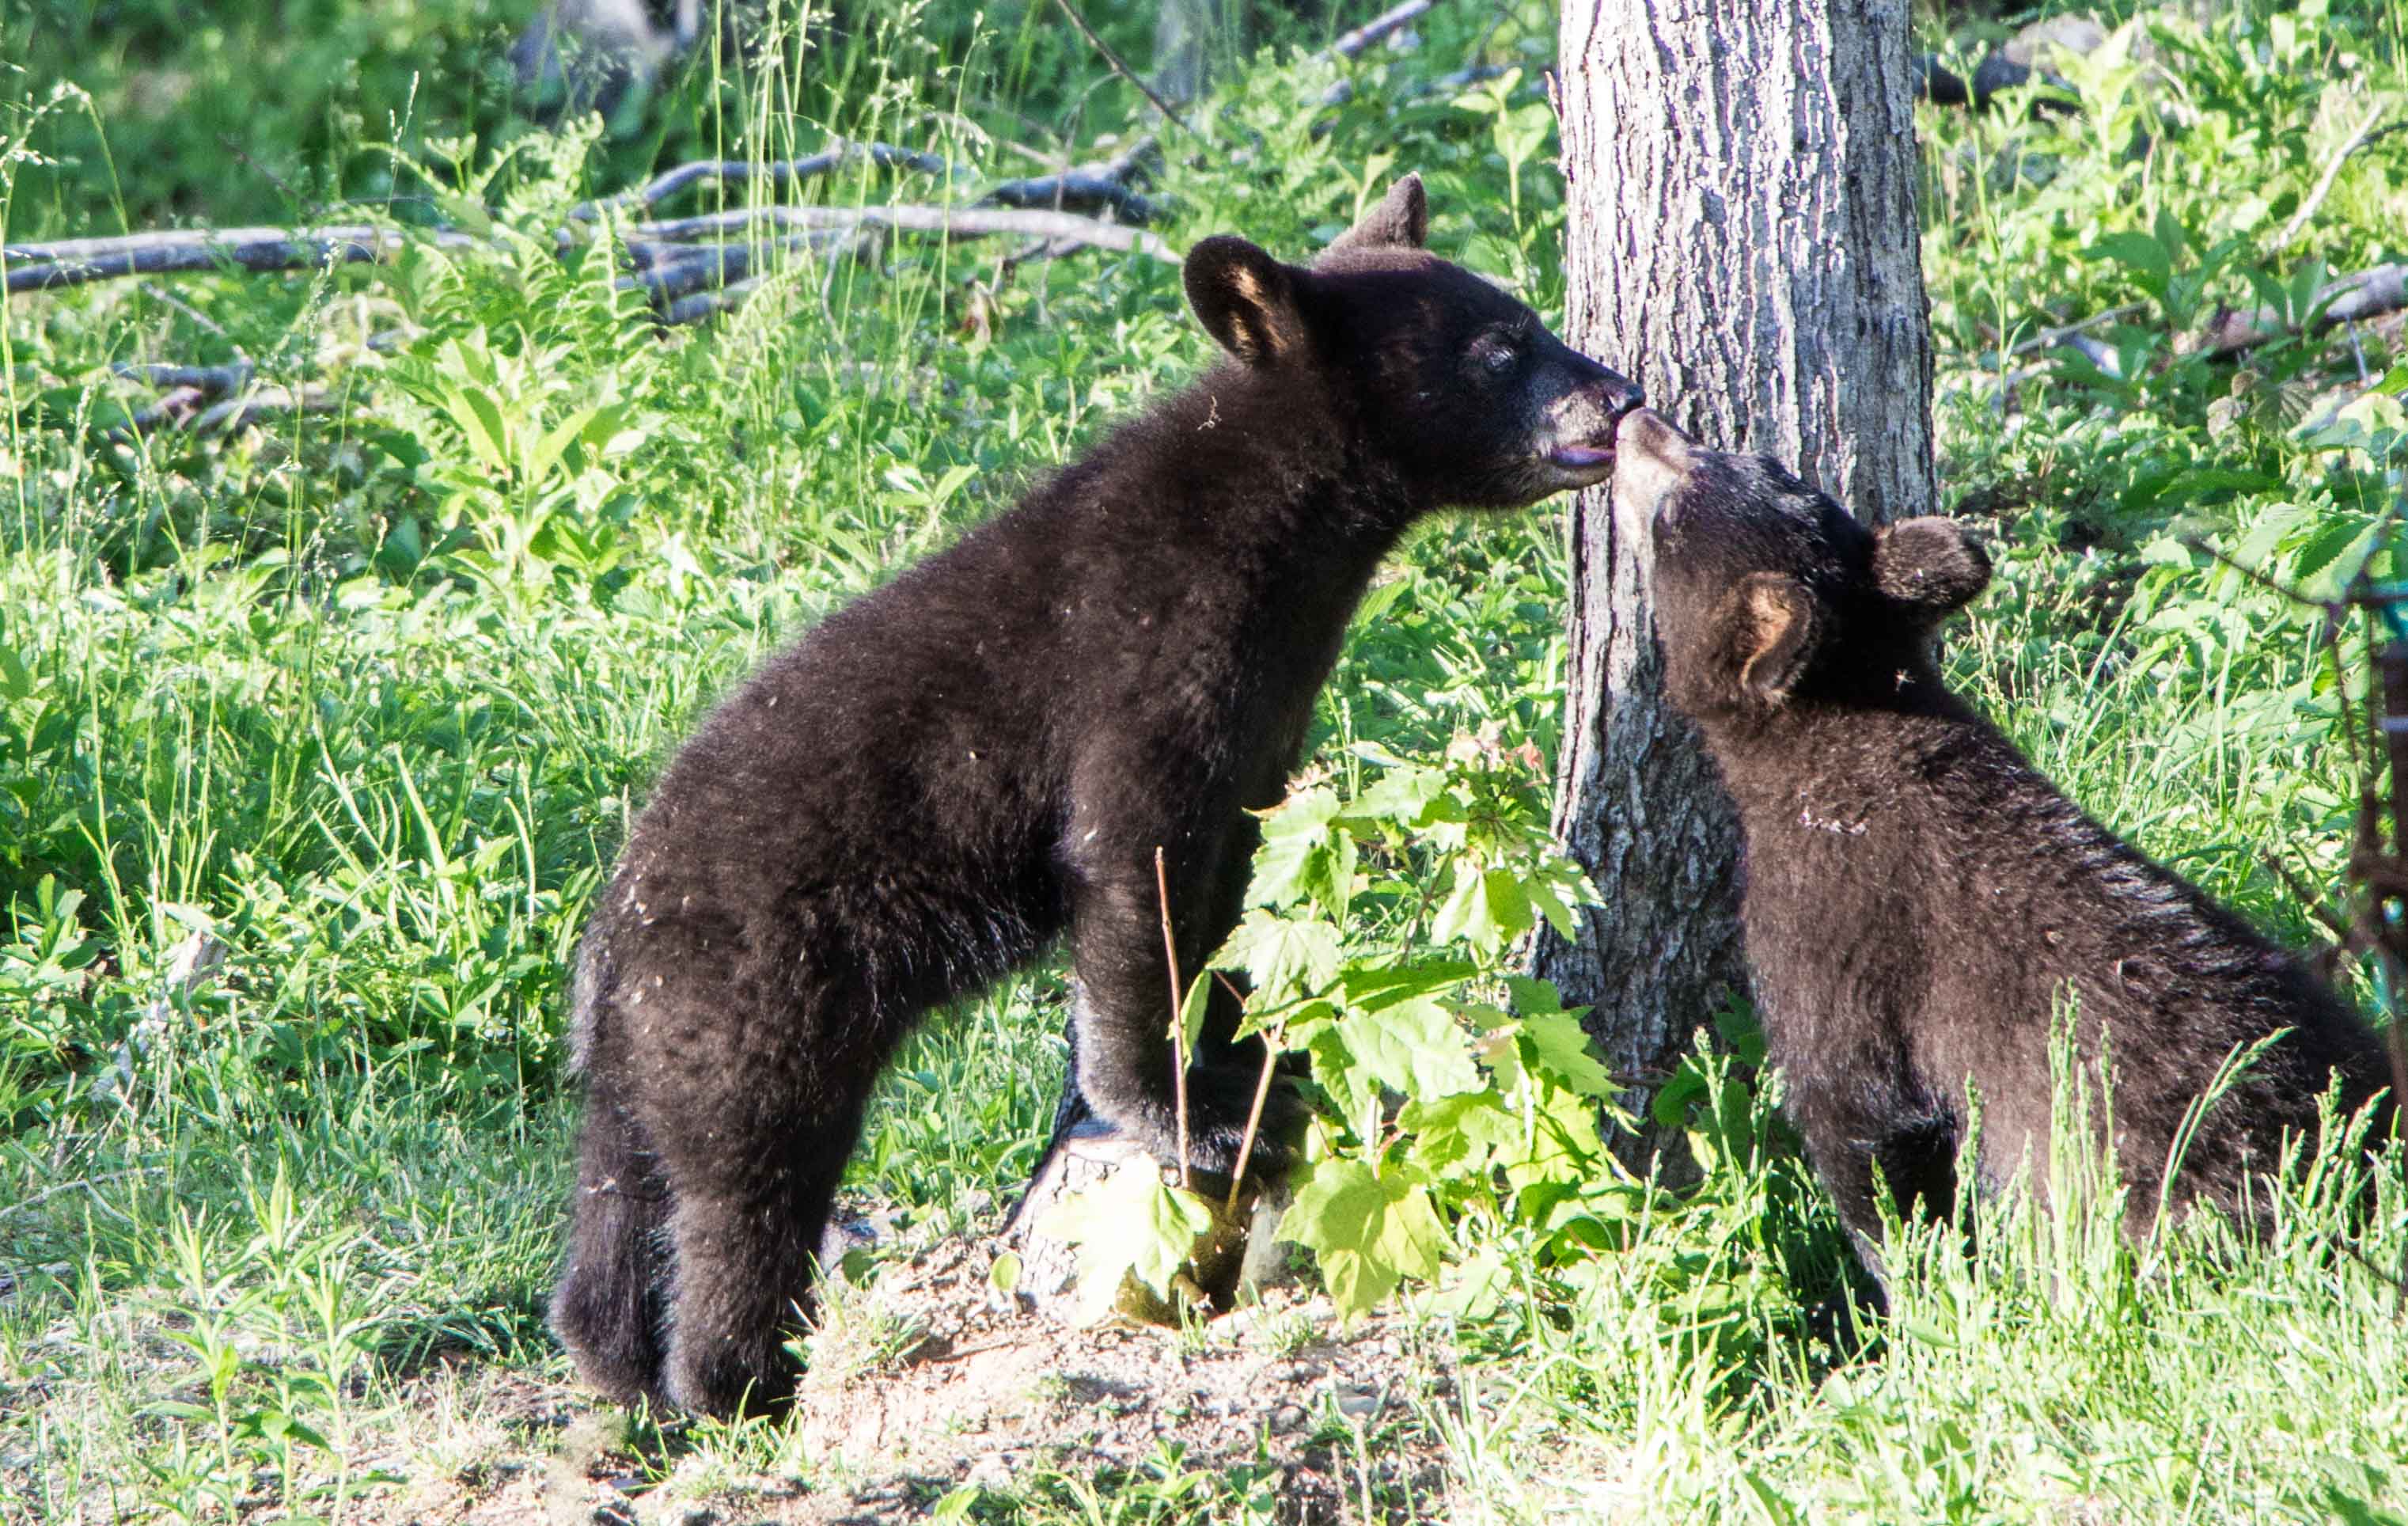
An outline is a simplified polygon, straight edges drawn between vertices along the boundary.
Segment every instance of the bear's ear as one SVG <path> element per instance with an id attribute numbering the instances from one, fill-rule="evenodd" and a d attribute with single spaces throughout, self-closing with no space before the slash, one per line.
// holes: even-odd
<path id="1" fill-rule="evenodd" d="M 1381 247 L 1423 248 L 1426 242 L 1428 218 L 1426 190 L 1418 173 L 1409 174 L 1396 181 L 1380 202 L 1364 214 L 1359 223 L 1330 244 L 1329 251 Z"/>
<path id="2" fill-rule="evenodd" d="M 1766 705 L 1778 705 L 1786 699 L 1804 671 L 1812 654 L 1818 623 L 1814 598 L 1801 582 L 1781 573 L 1758 572 L 1746 575 L 1726 597 L 1720 624 L 1725 655 L 1743 698 Z"/>
<path id="3" fill-rule="evenodd" d="M 1983 591 L 1991 576 L 1991 562 L 1980 545 L 1957 521 L 1934 515 L 1900 521 L 1877 530 L 1871 566 L 1876 584 L 1886 597 L 1937 618 L 1963 606 Z"/>
<path id="4" fill-rule="evenodd" d="M 1226 235 L 1206 238 L 1192 248 L 1184 263 L 1183 281 L 1189 302 L 1204 327 L 1226 352 L 1251 367 L 1268 367 L 1301 356 L 1310 338 L 1299 303 L 1303 273 L 1284 265 L 1245 239 Z"/>

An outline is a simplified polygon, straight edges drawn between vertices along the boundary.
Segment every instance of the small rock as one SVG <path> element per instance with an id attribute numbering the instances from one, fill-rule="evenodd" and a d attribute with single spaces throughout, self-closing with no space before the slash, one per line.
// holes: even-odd
<path id="1" fill-rule="evenodd" d="M 1341 1414 L 1354 1418 L 1366 1418 L 1378 1412 L 1383 1405 L 1383 1395 L 1369 1390 L 1354 1389 L 1340 1394 L 1337 1401 L 1337 1406 Z"/>
<path id="2" fill-rule="evenodd" d="M 1308 1418 L 1307 1413 L 1302 1406 L 1293 1404 L 1283 1404 L 1275 1408 L 1269 1418 L 1268 1426 L 1272 1434 L 1287 1434 L 1302 1429 Z"/>
<path id="3" fill-rule="evenodd" d="M 1011 1481 L 1011 1470 L 1000 1452 L 990 1452 L 979 1458 L 968 1469 L 965 1482 L 983 1490 L 999 1492 L 1008 1490 Z"/>

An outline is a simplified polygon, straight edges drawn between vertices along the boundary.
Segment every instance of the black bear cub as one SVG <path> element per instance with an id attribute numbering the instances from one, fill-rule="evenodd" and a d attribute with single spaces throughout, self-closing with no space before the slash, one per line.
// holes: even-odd
<path id="1" fill-rule="evenodd" d="M 1639 401 L 1636 387 L 1557 341 L 1527 308 L 1473 274 L 1423 252 L 1427 212 L 1420 181 L 1409 177 L 1309 266 L 1284 264 L 1236 237 L 1203 239 L 1183 266 L 1189 302 L 1226 356 L 1191 386 L 1131 421 L 998 518 L 827 619 L 723 701 L 666 769 L 594 914 L 580 951 L 572 1034 L 587 1093 L 571 1242 L 552 1319 L 590 1383 L 615 1398 L 647 1395 L 717 1415 L 792 1391 L 781 1334 L 805 1299 L 824 1222 L 875 1076 L 919 1015 L 1025 964 L 1067 933 L 1074 966 L 1075 1089 L 1088 1110 L 1169 1159 L 1174 1135 L 1168 990 L 1154 862 L 1163 851 L 1181 968 L 1196 971 L 1238 920 L 1256 836 L 1247 812 L 1278 802 L 1353 610 L 1378 564 L 1412 521 L 1443 506 L 1517 508 L 1608 475 L 1617 418 Z M 1195 1163 L 1226 1172 L 1233 1163 L 1253 1081 L 1225 995 L 1189 1079 Z"/>
<path id="2" fill-rule="evenodd" d="M 2317 1100 L 2339 1072 L 2344 1107 L 2357 1108 L 2390 1081 L 2381 1042 L 2352 1010 L 2244 922 L 2091 820 L 1941 681 L 1932 651 L 1935 626 L 1987 585 L 1989 560 L 1957 523 L 1934 516 L 1870 530 L 1772 462 L 1698 450 L 1651 410 L 1625 418 L 1614 493 L 1623 511 L 1654 516 L 1656 612 L 1669 698 L 1696 723 L 1736 802 L 1744 836 L 1743 931 L 1770 1056 L 1787 1074 L 1787 1111 L 1870 1269 L 1879 1274 L 1876 1165 L 1901 1209 L 1949 1210 L 1970 1082 L 1979 1108 L 1978 1168 L 1984 1186 L 2002 1185 L 2027 1157 L 2043 1167 L 2053 1105 L 2049 1041 L 2056 1005 L 2070 987 L 2084 1057 L 2097 1058 L 2103 1027 L 2111 1051 L 2115 1159 L 2131 1192 L 2128 1231 L 2146 1231 L 2185 1116 L 2233 1049 L 2284 1033 L 2203 1119 L 2182 1156 L 2172 1196 L 2235 1206 L 2249 1174 L 2276 1165 L 2285 1131 L 2315 1136 Z"/>

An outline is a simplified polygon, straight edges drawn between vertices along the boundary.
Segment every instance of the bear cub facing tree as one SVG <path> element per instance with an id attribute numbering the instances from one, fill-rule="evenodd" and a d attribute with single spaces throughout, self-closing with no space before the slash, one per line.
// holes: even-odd
<path id="1" fill-rule="evenodd" d="M 725 699 L 666 767 L 595 907 L 580 956 L 572 1036 L 587 1091 L 570 1245 L 552 1318 L 589 1383 L 617 1399 L 646 1395 L 717 1415 L 792 1391 L 781 1335 L 807 1295 L 812 1259 L 875 1077 L 917 1017 L 1024 964 L 1067 933 L 1074 965 L 1072 1088 L 1084 1107 L 1168 1159 L 1175 1148 L 1168 989 L 1154 861 L 1162 850 L 1181 968 L 1197 970 L 1239 918 L 1256 835 L 1248 811 L 1277 803 L 1353 610 L 1379 562 L 1412 521 L 1442 506 L 1515 508 L 1607 476 L 1617 419 L 1640 400 L 1630 383 L 1558 342 L 1522 302 L 1423 250 L 1427 209 L 1410 176 L 1310 266 L 1287 266 L 1238 238 L 1206 238 L 1184 262 L 1189 302 L 1227 357 L 1190 387 L 1131 421 L 1006 513 L 824 621 Z M 1189 1088 L 1196 1164 L 1230 1169 L 1251 1097 L 1252 1061 L 1231 1044 L 1236 1006 L 1217 991 Z"/>
<path id="2" fill-rule="evenodd" d="M 1876 1166 L 1901 1210 L 1949 1211 L 1971 1083 L 1980 1111 L 1977 1169 L 1984 1187 L 2002 1186 L 2027 1158 L 2043 1164 L 2052 1117 L 2051 1024 L 2070 988 L 2086 1062 L 2109 1041 L 2116 1164 L 2131 1190 L 2127 1231 L 2146 1232 L 2184 1118 L 2233 1052 L 2282 1033 L 2200 1123 L 2171 1185 L 2172 1201 L 2240 1204 L 2247 1177 L 2277 1167 L 2285 1131 L 2315 1139 L 2318 1099 L 2338 1071 L 2346 1110 L 2391 1084 L 2384 1045 L 2355 1012 L 2244 922 L 2088 818 L 1941 680 L 1932 652 L 1936 626 L 1987 585 L 1989 560 L 1956 521 L 1923 517 L 1870 531 L 1771 461 L 1705 452 L 1645 409 L 1624 419 L 1614 492 L 1621 511 L 1654 516 L 1656 615 L 1669 698 L 1697 724 L 1737 806 L 1744 839 L 1743 930 L 1770 1057 L 1786 1074 L 1786 1110 L 1870 1270 L 1880 1275 Z"/>

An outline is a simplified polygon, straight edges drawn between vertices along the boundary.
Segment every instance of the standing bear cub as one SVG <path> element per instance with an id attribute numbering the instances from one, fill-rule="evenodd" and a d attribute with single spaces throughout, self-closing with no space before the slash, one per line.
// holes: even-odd
<path id="1" fill-rule="evenodd" d="M 2172 1199 L 2239 1206 L 2248 1176 L 2278 1166 L 2285 1132 L 2315 1136 L 2318 1099 L 2339 1072 L 2344 1106 L 2356 1109 L 2387 1084 L 2387 1063 L 2374 1032 L 2290 957 L 2193 886 L 2116 839 L 2066 799 L 1990 725 L 1942 684 L 1932 653 L 1934 628 L 1987 585 L 1989 560 L 1955 521 L 1922 517 L 1871 531 L 1770 461 L 1698 451 L 1651 410 L 1625 418 L 1614 490 L 1620 511 L 1654 516 L 1656 614 L 1670 698 L 1696 723 L 1737 804 L 1744 840 L 1743 929 L 1770 1059 L 1785 1071 L 1788 1112 L 1870 1270 L 1879 1273 L 1876 1167 L 1902 1210 L 1949 1211 L 1970 1086 L 1979 1106 L 1978 1173 L 1984 1187 L 2003 1185 L 2027 1157 L 2042 1165 L 2052 1119 L 2051 1029 L 2057 1004 L 2071 991 L 2086 1057 L 2112 1044 L 2115 1160 L 2131 1188 L 2127 1231 L 2146 1231 L 2186 1115 L 2236 1049 L 2274 1042 L 2197 1126 L 2171 1184 Z"/>
<path id="2" fill-rule="evenodd" d="M 552 1319 L 589 1383 L 614 1398 L 652 1397 L 714 1415 L 792 1391 L 781 1334 L 805 1300 L 822 1231 L 875 1077 L 918 1016 L 1028 962 L 1066 933 L 1074 965 L 1075 1093 L 1088 1110 L 1169 1159 L 1175 1144 L 1168 974 L 1154 863 L 1162 852 L 1181 967 L 1197 970 L 1239 918 L 1256 836 L 1249 812 L 1277 803 L 1353 611 L 1379 563 L 1412 522 L 1442 506 L 1517 508 L 1608 476 L 1617 419 L 1640 400 L 1632 384 L 1558 342 L 1526 306 L 1425 251 L 1425 193 L 1410 176 L 1310 266 L 1286 265 L 1236 237 L 1205 238 L 1184 262 L 1187 298 L 1226 357 L 1190 387 L 1127 423 L 1009 511 L 826 620 L 724 699 L 666 767 L 594 914 L 580 954 L 572 1036 L 587 1089 L 572 1231 Z M 1225 995 L 1188 1081 L 1196 1164 L 1231 1168 L 1252 1090 Z"/>

